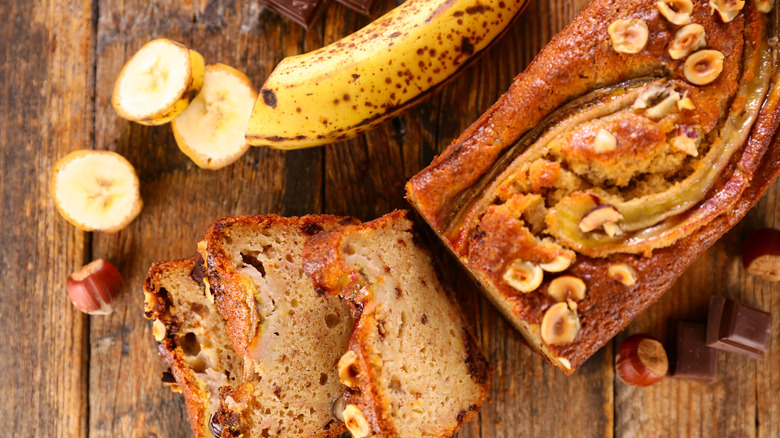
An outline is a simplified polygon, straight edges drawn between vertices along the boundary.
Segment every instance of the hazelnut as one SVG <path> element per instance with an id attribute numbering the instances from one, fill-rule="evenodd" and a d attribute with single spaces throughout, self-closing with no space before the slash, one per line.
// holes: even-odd
<path id="1" fill-rule="evenodd" d="M 550 307 L 545 313 L 542 320 L 541 329 L 541 336 L 543 341 L 548 344 L 552 345 L 572 342 L 576 337 L 580 328 L 580 322 L 576 312 L 576 305 L 574 305 L 575 309 L 571 309 L 572 305 L 571 299 L 569 302 L 560 302 Z"/>
<path id="2" fill-rule="evenodd" d="M 635 270 L 630 266 L 626 264 L 613 264 L 609 265 L 608 270 L 608 277 L 624 285 L 628 286 L 632 286 L 636 283 L 638 276 Z"/>
<path id="3" fill-rule="evenodd" d="M 542 263 L 538 266 L 544 270 L 544 271 L 554 273 L 561 272 L 565 270 L 573 263 L 574 259 L 574 255 L 569 256 L 568 254 L 564 255 L 560 255 L 556 256 L 554 260 L 548 263 Z"/>
<path id="4" fill-rule="evenodd" d="M 703 26 L 699 24 L 688 24 L 678 30 L 673 38 L 668 50 L 671 57 L 676 60 L 684 58 L 694 51 L 698 50 L 706 45 L 705 31 Z"/>
<path id="5" fill-rule="evenodd" d="M 695 110 L 696 108 L 693 102 L 689 97 L 685 96 L 681 100 L 677 102 L 678 110 L 682 111 L 683 110 Z"/>
<path id="6" fill-rule="evenodd" d="M 152 326 L 152 331 L 154 339 L 158 342 L 162 342 L 166 335 L 167 330 L 165 324 L 158 319 L 154 319 Z"/>
<path id="7" fill-rule="evenodd" d="M 712 11 L 717 11 L 719 14 L 723 22 L 727 23 L 733 20 L 739 13 L 743 9 L 745 4 L 745 0 L 710 0 L 709 5 Z"/>
<path id="8" fill-rule="evenodd" d="M 677 25 L 685 25 L 691 23 L 691 17 L 690 17 L 693 7 L 691 0 L 659 0 L 657 3 L 657 7 L 660 13 L 671 23 Z"/>
<path id="9" fill-rule="evenodd" d="M 555 358 L 565 369 L 570 370 L 572 367 L 570 362 L 568 359 L 561 357 L 557 357 Z"/>
<path id="10" fill-rule="evenodd" d="M 698 156 L 698 147 L 701 143 L 703 137 L 699 134 L 699 130 L 695 126 L 687 125 L 680 125 L 678 128 L 677 134 L 670 142 L 672 146 L 694 157 Z"/>
<path id="11" fill-rule="evenodd" d="M 569 275 L 554 278 L 550 283 L 547 290 L 547 294 L 557 301 L 562 302 L 570 299 L 577 301 L 584 299 L 586 291 L 586 286 L 583 280 L 575 276 Z"/>
<path id="12" fill-rule="evenodd" d="M 648 28 L 644 21 L 640 19 L 633 19 L 627 20 L 622 19 L 612 22 L 608 27 L 608 31 L 612 44 L 614 50 L 620 53 L 634 54 L 640 52 L 645 46 L 647 42 L 649 34 Z"/>
<path id="13" fill-rule="evenodd" d="M 756 0 L 756 6 L 758 11 L 762 13 L 769 13 L 773 7 L 774 5 L 774 0 Z"/>
<path id="14" fill-rule="evenodd" d="M 780 230 L 764 228 L 754 231 L 747 237 L 743 251 L 743 264 L 749 274 L 750 274 L 769 281 L 780 281 Z"/>
<path id="15" fill-rule="evenodd" d="M 590 232 L 599 228 L 604 228 L 604 224 L 616 224 L 618 221 L 623 219 L 622 215 L 614 206 L 607 204 L 603 204 L 592 209 L 583 216 L 579 224 L 580 230 L 585 233 Z M 614 235 L 614 229 L 612 229 Z"/>
<path id="16" fill-rule="evenodd" d="M 103 259 L 97 259 L 84 266 L 69 276 L 66 283 L 67 292 L 72 302 L 80 311 L 92 315 L 106 315 L 113 312 L 112 301 L 122 290 L 122 278 L 118 270 L 109 262 Z"/>
<path id="17" fill-rule="evenodd" d="M 543 271 L 540 266 L 530 262 L 521 260 L 516 260 L 506 271 L 502 279 L 512 287 L 523 293 L 528 293 L 534 291 L 541 285 L 543 278 Z"/>
<path id="18" fill-rule="evenodd" d="M 351 434 L 356 438 L 362 438 L 368 436 L 370 432 L 369 426 L 367 420 L 361 411 L 356 405 L 351 404 L 346 406 L 343 412 L 344 423 Z"/>
<path id="19" fill-rule="evenodd" d="M 339 378 L 342 383 L 348 387 L 353 389 L 358 386 L 358 376 L 359 374 L 357 353 L 349 349 L 339 360 L 338 364 Z"/>
<path id="20" fill-rule="evenodd" d="M 634 386 L 650 386 L 663 380 L 667 374 L 669 367 L 667 354 L 660 342 L 646 335 L 634 335 L 623 341 L 618 348 L 616 358 L 616 371 L 619 378 L 627 384 Z"/>
<path id="21" fill-rule="evenodd" d="M 617 147 L 617 140 L 615 136 L 607 130 L 603 128 L 600 128 L 597 133 L 593 143 L 592 148 L 596 153 L 602 153 L 614 151 Z"/>
<path id="22" fill-rule="evenodd" d="M 341 395 L 334 401 L 331 407 L 331 412 L 334 418 L 340 422 L 344 423 L 344 418 L 343 414 L 345 407 L 344 397 L 345 396 Z"/>
<path id="23" fill-rule="evenodd" d="M 696 85 L 705 85 L 711 83 L 719 76 L 723 69 L 724 56 L 721 52 L 714 50 L 701 50 L 690 55 L 686 60 L 684 66 L 684 73 L 687 80 Z"/>
<path id="24" fill-rule="evenodd" d="M 675 110 L 681 97 L 676 91 L 670 91 L 666 97 L 654 106 L 646 110 L 645 115 L 650 118 L 657 120 L 659 120 L 666 116 Z"/>

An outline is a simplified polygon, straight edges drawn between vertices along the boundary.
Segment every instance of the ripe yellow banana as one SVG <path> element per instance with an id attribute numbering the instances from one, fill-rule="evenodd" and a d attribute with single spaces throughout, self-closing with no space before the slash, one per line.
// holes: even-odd
<path id="1" fill-rule="evenodd" d="M 334 43 L 310 53 L 286 58 L 277 66 L 263 86 L 253 111 L 246 134 L 247 142 L 252 145 L 288 149 L 311 147 L 351 138 L 410 107 L 435 88 L 455 75 L 495 40 L 521 12 L 528 0 L 409 0 L 359 31 Z"/>

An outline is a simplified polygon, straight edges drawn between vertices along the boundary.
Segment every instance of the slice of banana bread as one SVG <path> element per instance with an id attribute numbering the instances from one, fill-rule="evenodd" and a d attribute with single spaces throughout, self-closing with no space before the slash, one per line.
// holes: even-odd
<path id="1" fill-rule="evenodd" d="M 452 435 L 461 425 L 475 416 L 488 392 L 491 370 L 475 341 L 453 296 L 443 287 L 427 252 L 419 246 L 406 211 L 396 211 L 383 217 L 361 225 L 347 226 L 335 231 L 321 233 L 309 239 L 304 247 L 304 269 L 318 290 L 333 295 L 339 294 L 350 304 L 355 323 L 348 349 L 339 362 L 339 377 L 351 389 L 345 393 L 343 418 L 354 437 L 446 437 Z"/>
<path id="2" fill-rule="evenodd" d="M 272 216 L 236 217 L 219 220 L 208 229 L 198 248 L 206 261 L 209 283 L 220 312 L 228 319 L 228 330 L 235 348 L 244 357 L 243 384 L 234 391 L 223 394 L 223 402 L 217 419 L 222 429 L 222 436 L 267 437 L 330 437 L 346 431 L 344 425 L 333 416 L 332 405 L 343 393 L 344 387 L 338 380 L 337 361 L 347 348 L 351 327 L 349 309 L 336 297 L 319 297 L 303 271 L 301 255 L 304 242 L 309 236 L 356 222 L 354 219 L 329 216 L 309 216 L 298 218 Z"/>
<path id="3" fill-rule="evenodd" d="M 241 382 L 242 360 L 234 351 L 225 329 L 225 325 L 206 289 L 203 279 L 205 274 L 201 258 L 184 259 L 152 264 L 144 283 L 145 305 L 145 317 L 153 321 L 153 334 L 158 343 L 160 353 L 169 364 L 175 383 L 167 381 L 173 390 L 183 392 L 186 404 L 187 415 L 195 438 L 204 438 L 213 436 L 209 429 L 211 416 L 217 411 L 220 404 L 220 389 L 233 387 Z"/>

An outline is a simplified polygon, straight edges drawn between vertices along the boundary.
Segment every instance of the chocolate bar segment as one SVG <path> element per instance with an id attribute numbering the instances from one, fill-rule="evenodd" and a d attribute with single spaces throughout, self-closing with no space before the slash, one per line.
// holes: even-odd
<path id="1" fill-rule="evenodd" d="M 378 2 L 375 0 L 337 0 L 338 2 L 351 9 L 355 11 L 364 15 L 369 16 L 373 13 L 375 7 Z"/>
<path id="2" fill-rule="evenodd" d="M 709 382 L 713 382 L 717 379 L 718 363 L 717 350 L 708 347 L 705 343 L 707 328 L 704 323 L 684 321 L 673 321 L 671 324 L 673 365 L 671 376 L 675 378 L 700 380 Z"/>
<path id="3" fill-rule="evenodd" d="M 265 6 L 286 18 L 294 21 L 307 29 L 308 29 L 319 15 L 325 4 L 325 0 L 262 0 Z"/>
<path id="4" fill-rule="evenodd" d="M 706 343 L 708 347 L 741 354 L 755 358 L 761 358 L 768 348 L 771 336 L 771 314 L 744 305 L 735 301 L 719 296 L 712 296 L 710 302 Z"/>

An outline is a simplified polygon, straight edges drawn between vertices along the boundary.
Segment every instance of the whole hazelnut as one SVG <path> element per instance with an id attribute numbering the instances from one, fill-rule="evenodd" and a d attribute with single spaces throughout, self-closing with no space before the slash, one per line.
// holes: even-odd
<path id="1" fill-rule="evenodd" d="M 342 383 L 348 387 L 355 389 L 358 385 L 358 378 L 359 374 L 357 353 L 349 349 L 338 361 L 338 366 L 339 378 Z"/>
<path id="2" fill-rule="evenodd" d="M 649 35 L 649 31 L 645 22 L 640 19 L 631 19 L 627 20 L 621 19 L 613 22 L 608 26 L 608 31 L 612 44 L 614 50 L 621 53 L 632 54 L 640 52 L 646 45 Z"/>
<path id="3" fill-rule="evenodd" d="M 764 228 L 753 231 L 746 239 L 743 251 L 743 264 L 749 274 L 756 276 L 769 281 L 780 281 L 780 230 Z"/>
<path id="4" fill-rule="evenodd" d="M 733 20 L 739 13 L 743 9 L 745 4 L 745 0 L 710 0 L 709 5 L 712 11 L 717 11 L 723 22 L 727 23 Z"/>
<path id="5" fill-rule="evenodd" d="M 505 282 L 522 293 L 528 293 L 534 291 L 541 285 L 543 278 L 543 269 L 538 265 L 528 261 L 516 260 L 506 269 L 503 279 Z"/>
<path id="6" fill-rule="evenodd" d="M 657 7 L 660 13 L 671 23 L 677 25 L 685 25 L 691 23 L 691 13 L 693 10 L 693 3 L 689 0 L 659 0 L 657 3 Z"/>
<path id="7" fill-rule="evenodd" d="M 102 259 L 97 259 L 79 269 L 67 278 L 67 291 L 72 302 L 80 311 L 92 315 L 107 315 L 113 312 L 112 301 L 122 290 L 122 278 L 118 270 L 109 261 Z"/>
<path id="8" fill-rule="evenodd" d="M 576 312 L 576 305 L 570 299 L 565 302 L 560 302 L 550 307 L 545 313 L 542 319 L 541 328 L 541 337 L 544 342 L 551 345 L 573 342 L 578 334 L 580 327 L 580 322 Z"/>
<path id="9" fill-rule="evenodd" d="M 618 348 L 616 358 L 616 371 L 619 378 L 626 383 L 633 386 L 650 386 L 663 380 L 667 374 L 669 366 L 666 352 L 660 342 L 646 335 L 634 335 L 623 341 Z"/>
<path id="10" fill-rule="evenodd" d="M 706 45 L 705 30 L 701 24 L 694 23 L 684 26 L 677 31 L 669 47 L 668 51 L 671 57 L 676 60 L 684 58 L 694 51 L 698 50 Z"/>
<path id="11" fill-rule="evenodd" d="M 358 406 L 351 404 L 346 406 L 343 412 L 344 423 L 351 434 L 356 438 L 362 438 L 368 436 L 370 432 L 368 421 Z"/>
<path id="12" fill-rule="evenodd" d="M 722 53 L 716 50 L 701 50 L 690 55 L 686 60 L 684 66 L 684 74 L 687 80 L 693 84 L 698 85 L 706 85 L 716 80 L 723 70 L 724 56 Z"/>
<path id="13" fill-rule="evenodd" d="M 569 275 L 565 275 L 553 279 L 550 283 L 547 290 L 547 294 L 557 301 L 562 302 L 568 299 L 579 301 L 585 298 L 586 286 L 583 280 L 575 276 Z"/>
<path id="14" fill-rule="evenodd" d="M 575 255 L 557 255 L 554 260 L 548 263 L 540 263 L 539 266 L 543 271 L 554 273 L 561 272 L 565 270 L 573 263 Z"/>

